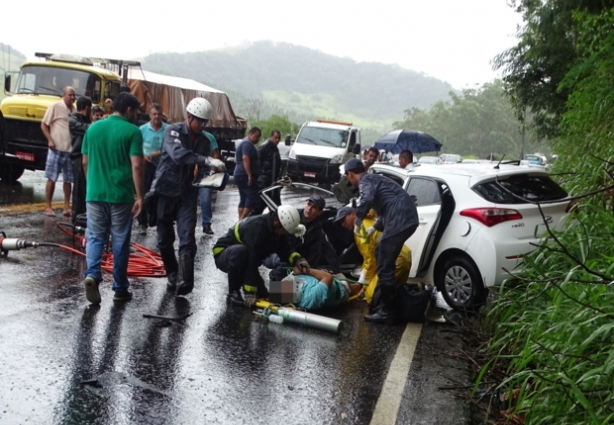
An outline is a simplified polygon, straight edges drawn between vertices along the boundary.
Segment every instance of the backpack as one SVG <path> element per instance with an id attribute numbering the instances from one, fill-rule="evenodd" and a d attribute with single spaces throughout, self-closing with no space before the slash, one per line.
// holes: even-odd
<path id="1" fill-rule="evenodd" d="M 408 322 L 423 323 L 425 320 L 425 314 L 432 296 L 432 290 L 421 290 L 417 284 L 407 284 L 397 285 L 394 295 L 394 309 L 395 319 L 400 322 Z M 381 295 L 379 284 L 374 293 L 370 313 L 374 313 L 373 307 L 378 306 Z"/>

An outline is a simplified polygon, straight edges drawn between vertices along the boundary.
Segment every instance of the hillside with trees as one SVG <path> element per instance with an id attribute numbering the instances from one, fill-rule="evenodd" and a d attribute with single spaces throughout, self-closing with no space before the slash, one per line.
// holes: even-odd
<path id="1" fill-rule="evenodd" d="M 317 117 L 349 120 L 358 125 L 375 129 L 380 133 L 390 130 L 392 123 L 403 116 L 403 111 L 412 107 L 427 109 L 438 101 L 446 99 L 453 86 L 445 82 L 395 65 L 360 62 L 351 59 L 332 56 L 316 50 L 284 43 L 261 41 L 242 47 L 222 50 L 186 53 L 158 53 L 147 56 L 143 61 L 143 68 L 154 72 L 191 78 L 228 92 L 238 112 L 258 120 L 273 114 L 312 118 Z M 235 100 L 234 93 L 241 94 L 247 101 Z M 265 114 L 256 114 L 258 106 L 266 110 Z"/>

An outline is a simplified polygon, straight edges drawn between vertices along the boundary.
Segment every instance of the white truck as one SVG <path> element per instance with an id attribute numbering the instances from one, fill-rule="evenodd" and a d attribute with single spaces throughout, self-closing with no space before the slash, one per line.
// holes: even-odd
<path id="1" fill-rule="evenodd" d="M 351 123 L 321 119 L 314 122 L 310 121 L 303 124 L 289 153 L 287 165 L 287 173 L 293 181 L 297 181 L 327 185 L 339 182 L 340 178 L 340 165 L 344 164 L 348 159 L 356 157 L 361 151 L 360 129 Z M 286 145 L 290 144 L 290 140 L 286 140 Z"/>

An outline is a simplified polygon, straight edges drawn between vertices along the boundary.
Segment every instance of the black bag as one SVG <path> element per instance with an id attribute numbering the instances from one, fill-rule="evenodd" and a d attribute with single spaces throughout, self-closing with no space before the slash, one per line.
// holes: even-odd
<path id="1" fill-rule="evenodd" d="M 397 320 L 405 322 L 412 322 L 423 323 L 425 320 L 425 313 L 431 299 L 432 294 L 432 290 L 421 290 L 417 284 L 404 284 L 399 286 L 396 288 L 395 305 L 395 316 Z"/>

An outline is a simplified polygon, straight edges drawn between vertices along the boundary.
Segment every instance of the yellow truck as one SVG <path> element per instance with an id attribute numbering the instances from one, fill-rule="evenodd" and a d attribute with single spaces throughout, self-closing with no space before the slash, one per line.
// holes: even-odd
<path id="1" fill-rule="evenodd" d="M 143 71 L 139 62 L 104 58 L 92 58 L 70 55 L 43 53 L 35 53 L 40 61 L 24 62 L 14 82 L 12 74 L 6 73 L 4 89 L 7 96 L 0 105 L 0 179 L 9 182 L 16 182 L 26 170 L 44 170 L 47 152 L 47 141 L 41 130 L 41 121 L 48 107 L 61 99 L 63 88 L 67 86 L 73 87 L 77 97 L 86 96 L 90 98 L 94 106 L 98 105 L 110 111 L 104 99 L 114 99 L 119 93 L 122 84 L 127 84 L 141 103 L 141 117 L 146 118 L 146 113 L 151 103 L 160 103 L 170 123 L 185 119 L 185 107 L 191 99 L 198 96 L 208 98 L 215 112 L 206 130 L 215 135 L 225 161 L 234 154 L 234 145 L 231 140 L 244 137 L 247 124 L 245 120 L 235 115 L 226 94 L 192 80 L 163 76 Z"/>

